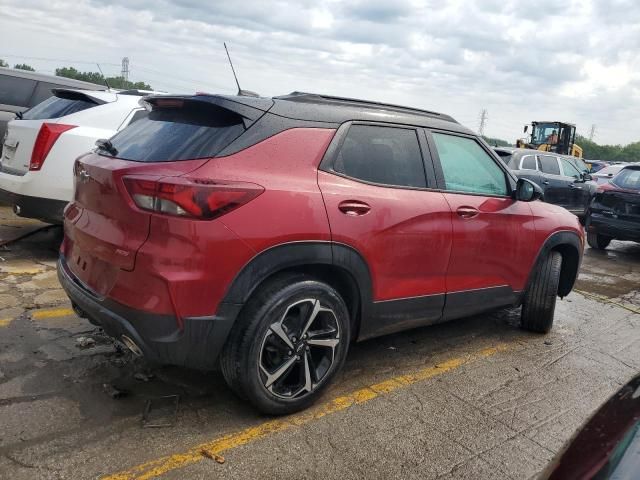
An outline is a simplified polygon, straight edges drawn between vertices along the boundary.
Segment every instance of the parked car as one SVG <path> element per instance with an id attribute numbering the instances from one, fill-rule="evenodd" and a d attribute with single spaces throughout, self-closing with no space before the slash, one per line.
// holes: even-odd
<path id="1" fill-rule="evenodd" d="M 518 178 L 525 178 L 531 180 L 541 187 L 544 193 L 544 201 L 562 206 L 582 219 L 585 215 L 592 197 L 596 190 L 597 186 L 588 172 L 588 167 L 579 159 L 573 157 L 527 149 L 515 149 L 495 148 L 496 151 Z"/>
<path id="2" fill-rule="evenodd" d="M 58 277 L 77 311 L 140 354 L 156 362 L 211 370 L 218 360 L 229 386 L 263 412 L 280 415 L 306 407 L 319 396 L 343 365 L 350 342 L 462 317 L 505 306 L 522 305 L 521 326 L 534 332 L 547 332 L 552 327 L 556 296 L 566 296 L 573 287 L 583 248 L 583 231 L 576 217 L 556 206 L 536 201 L 542 191 L 527 179 L 517 180 L 482 139 L 447 115 L 366 101 L 298 93 L 272 98 L 212 95 L 147 97 L 150 113 L 75 162 L 76 192 L 65 214 L 65 234 L 58 265 Z"/>
<path id="3" fill-rule="evenodd" d="M 607 183 L 600 185 L 589 208 L 585 224 L 588 242 L 591 247 L 597 249 L 606 249 L 612 239 L 640 242 L 640 165 L 627 165 Z"/>
<path id="4" fill-rule="evenodd" d="M 590 173 L 593 174 L 600 171 L 610 165 L 610 163 L 608 162 L 597 160 L 586 160 L 585 162 L 589 168 Z"/>
<path id="5" fill-rule="evenodd" d="M 640 470 L 640 374 L 618 390 L 588 421 L 574 436 L 565 448 L 550 464 L 540 477 L 540 480 L 634 480 L 639 478 Z"/>
<path id="6" fill-rule="evenodd" d="M 54 95 L 23 114 L 21 119 L 11 120 L 0 156 L 0 200 L 13 206 L 15 213 L 21 216 L 35 218 L 51 223 L 62 223 L 64 208 L 73 196 L 73 161 L 80 155 L 94 148 L 96 140 L 109 137 L 132 122 L 145 115 L 147 111 L 137 103 L 143 93 L 136 91 L 123 92 L 67 89 L 54 89 Z"/>
<path id="7" fill-rule="evenodd" d="M 611 165 L 604 168 L 596 173 L 592 174 L 593 180 L 599 185 L 609 182 L 626 164 L 617 164 L 615 165 Z"/>
<path id="8" fill-rule="evenodd" d="M 19 114 L 49 98 L 52 94 L 52 88 L 69 88 L 89 90 L 107 90 L 106 86 L 51 75 L 47 75 L 29 71 L 0 67 L 0 141 L 5 137 L 7 122 L 15 118 Z"/>

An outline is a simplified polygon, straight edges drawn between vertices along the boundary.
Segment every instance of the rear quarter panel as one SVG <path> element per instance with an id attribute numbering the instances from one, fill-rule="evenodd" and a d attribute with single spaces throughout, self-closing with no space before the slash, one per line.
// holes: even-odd
<path id="1" fill-rule="evenodd" d="M 211 160 L 197 171 L 197 175 L 212 179 L 251 182 L 262 186 L 266 189 L 261 195 L 246 205 L 223 216 L 220 220 L 241 238 L 253 250 L 258 253 L 270 247 L 284 243 L 304 240 L 329 241 L 331 237 L 326 210 L 317 182 L 317 168 L 334 134 L 335 129 L 305 128 L 296 128 L 282 132 L 236 154 Z"/>

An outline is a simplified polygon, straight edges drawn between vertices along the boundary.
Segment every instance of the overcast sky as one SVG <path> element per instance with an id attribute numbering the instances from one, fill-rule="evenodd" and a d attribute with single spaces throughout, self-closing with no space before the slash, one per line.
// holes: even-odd
<path id="1" fill-rule="evenodd" d="M 119 74 L 122 56 L 130 58 L 130 80 L 143 80 L 160 90 L 188 93 L 199 91 L 235 94 L 235 85 L 221 42 L 229 46 L 242 87 L 269 96 L 299 90 L 405 104 L 447 113 L 474 130 L 478 129 L 480 112 L 484 107 L 489 112 L 485 133 L 512 141 L 522 134 L 522 126 L 532 120 L 562 120 L 577 124 L 578 132 L 587 135 L 593 123 L 598 143 L 627 143 L 640 140 L 640 3 L 636 0 L 536 0 L 532 1 L 496 0 L 463 1 L 457 0 L 284 1 L 116 0 L 0 0 L 0 56 L 11 64 L 25 62 L 46 73 L 64 65 L 96 70 L 90 62 L 99 62 L 107 75 Z"/>

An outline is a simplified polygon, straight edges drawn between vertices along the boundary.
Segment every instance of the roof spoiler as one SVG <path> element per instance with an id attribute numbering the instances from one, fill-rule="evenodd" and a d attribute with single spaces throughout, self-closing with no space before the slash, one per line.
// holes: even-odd
<path id="1" fill-rule="evenodd" d="M 210 104 L 225 109 L 242 117 L 245 128 L 248 128 L 267 112 L 273 105 L 273 100 L 264 98 L 244 97 L 246 98 L 225 96 L 219 95 L 198 94 L 193 96 L 187 95 L 157 95 L 147 96 L 141 99 L 139 103 L 147 109 L 152 110 L 158 107 L 159 102 L 167 106 L 172 102 L 200 102 Z"/>
<path id="2" fill-rule="evenodd" d="M 100 105 L 107 103 L 105 100 L 95 97 L 87 93 L 73 89 L 57 88 L 53 88 L 51 91 L 53 95 L 59 98 L 67 99 L 72 100 L 81 100 L 91 102 Z"/>

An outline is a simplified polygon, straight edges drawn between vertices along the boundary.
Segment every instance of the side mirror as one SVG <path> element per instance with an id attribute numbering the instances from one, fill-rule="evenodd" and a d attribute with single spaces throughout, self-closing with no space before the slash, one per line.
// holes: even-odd
<path id="1" fill-rule="evenodd" d="M 593 176 L 589 173 L 583 173 L 583 175 L 582 177 L 585 182 L 587 181 L 591 181 L 593 180 Z"/>
<path id="2" fill-rule="evenodd" d="M 523 129 L 523 133 L 527 133 L 528 129 L 528 125 L 525 125 Z"/>
<path id="3" fill-rule="evenodd" d="M 517 182 L 515 192 L 515 199 L 519 201 L 530 202 L 538 199 L 542 199 L 544 195 L 543 190 L 535 183 L 529 180 L 524 178 L 520 178 Z"/>

